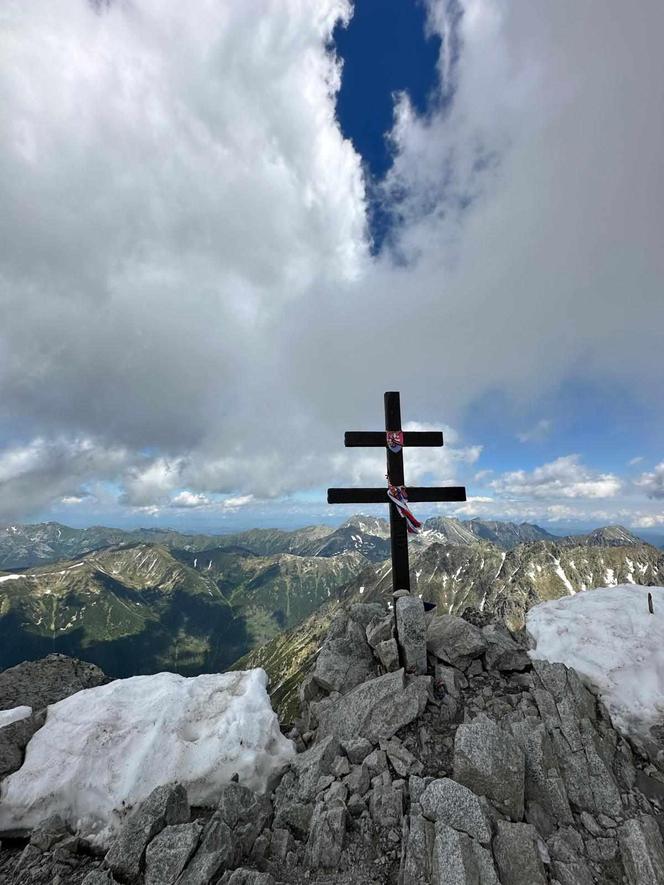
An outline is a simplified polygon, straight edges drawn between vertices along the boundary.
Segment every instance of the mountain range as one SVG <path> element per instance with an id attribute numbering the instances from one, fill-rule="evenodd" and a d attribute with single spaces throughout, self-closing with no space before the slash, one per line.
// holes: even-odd
<path id="1" fill-rule="evenodd" d="M 282 683 L 296 661 L 305 661 L 326 621 L 327 613 L 341 600 L 385 598 L 391 593 L 389 524 L 384 520 L 357 515 L 338 527 L 312 526 L 298 530 L 258 529 L 227 535 L 188 535 L 166 530 L 73 529 L 56 523 L 6 527 L 0 534 L 0 648 L 0 668 L 57 651 L 97 663 L 113 677 L 168 670 L 189 674 L 225 669 L 249 653 L 275 658 L 267 668 Z M 584 535 L 560 538 L 535 525 L 438 517 L 426 520 L 422 533 L 411 540 L 411 587 L 443 611 L 460 612 L 469 607 L 492 612 L 518 628 L 527 609 L 539 601 L 606 584 L 625 583 L 664 584 L 664 553 L 619 526 L 609 526 Z"/>

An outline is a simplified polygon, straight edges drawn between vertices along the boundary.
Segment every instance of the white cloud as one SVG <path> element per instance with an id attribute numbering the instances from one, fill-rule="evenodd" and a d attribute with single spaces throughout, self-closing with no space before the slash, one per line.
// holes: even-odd
<path id="1" fill-rule="evenodd" d="M 187 490 L 183 490 L 172 498 L 170 502 L 170 507 L 181 508 L 197 508 L 210 506 L 211 502 L 207 496 L 200 494 L 195 494 Z"/>
<path id="2" fill-rule="evenodd" d="M 639 479 L 635 481 L 636 485 L 644 490 L 648 497 L 655 499 L 664 499 L 664 461 L 662 461 L 650 472 L 644 472 Z"/>
<path id="3" fill-rule="evenodd" d="M 534 442 L 538 442 L 543 440 L 550 434 L 553 424 L 550 419 L 541 419 L 531 428 L 521 433 L 517 433 L 516 436 L 519 441 L 523 443 Z"/>
<path id="4" fill-rule="evenodd" d="M 616 496 L 621 489 L 621 481 L 616 475 L 608 473 L 598 473 L 582 464 L 578 455 L 574 454 L 558 458 L 554 461 L 536 468 L 530 472 L 520 470 L 507 473 L 490 483 L 491 487 L 499 493 L 527 498 L 545 498 L 549 499 L 570 498 L 610 498 Z"/>

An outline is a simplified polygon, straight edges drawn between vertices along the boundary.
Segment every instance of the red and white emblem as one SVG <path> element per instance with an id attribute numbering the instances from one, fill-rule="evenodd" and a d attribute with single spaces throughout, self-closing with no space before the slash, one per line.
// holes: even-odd
<path id="1" fill-rule="evenodd" d="M 397 453 L 403 448 L 403 431 L 387 431 L 386 435 L 387 439 L 387 446 L 392 452 Z"/>

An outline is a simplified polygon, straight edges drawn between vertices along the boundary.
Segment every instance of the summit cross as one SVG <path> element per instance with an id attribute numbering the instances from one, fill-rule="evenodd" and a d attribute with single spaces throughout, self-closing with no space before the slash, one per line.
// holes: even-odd
<path id="1" fill-rule="evenodd" d="M 407 504 L 419 502 L 466 502 L 466 489 L 460 486 L 438 487 L 404 487 L 403 447 L 414 447 L 443 446 L 443 433 L 435 431 L 402 431 L 399 392 L 386 392 L 384 396 L 385 416 L 385 431 L 350 431 L 345 433 L 345 447 L 385 447 L 387 458 L 387 479 L 389 486 L 406 493 Z M 408 559 L 407 520 L 401 515 L 397 506 L 388 494 L 388 487 L 378 488 L 330 488 L 327 492 L 327 501 L 331 504 L 345 504 L 376 503 L 389 504 L 393 590 L 410 590 L 409 563 Z"/>

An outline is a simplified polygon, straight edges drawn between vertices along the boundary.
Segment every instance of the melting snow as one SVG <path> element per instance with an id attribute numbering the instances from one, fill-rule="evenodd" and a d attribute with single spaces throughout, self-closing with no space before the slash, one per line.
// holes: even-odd
<path id="1" fill-rule="evenodd" d="M 11 580 L 15 580 L 24 577 L 23 575 L 14 574 L 10 574 L 8 575 L 0 576 L 0 583 Z"/>
<path id="2" fill-rule="evenodd" d="M 527 613 L 527 631 L 536 643 L 531 658 L 564 663 L 596 686 L 617 727 L 631 735 L 647 737 L 651 725 L 664 722 L 664 647 L 660 639 L 664 634 L 664 588 L 624 584 L 613 587 L 596 589 L 540 604 Z M 648 613 L 647 592 L 653 595 L 654 614 Z"/>
<path id="3" fill-rule="evenodd" d="M 47 721 L 29 742 L 23 767 L 3 781 L 0 790 L 0 829 L 31 828 L 53 814 L 59 814 L 71 825 L 100 844 L 106 844 L 121 822 L 121 808 L 139 803 L 158 785 L 179 780 L 186 788 L 192 805 L 215 805 L 220 786 L 238 772 L 240 782 L 257 791 L 265 791 L 295 751 L 291 742 L 282 736 L 266 691 L 267 677 L 262 668 L 244 672 L 209 674 L 188 678 L 172 673 L 133 677 L 79 692 L 49 707 Z"/>
<path id="4" fill-rule="evenodd" d="M 32 714 L 32 708 L 28 706 L 21 706 L 7 710 L 0 710 L 0 728 L 22 719 L 26 718 Z"/>
<path id="5" fill-rule="evenodd" d="M 567 577 L 565 572 L 560 564 L 560 560 L 554 557 L 555 567 L 555 571 L 562 581 L 568 591 L 569 594 L 572 595 L 576 592 L 573 586 Z"/>

